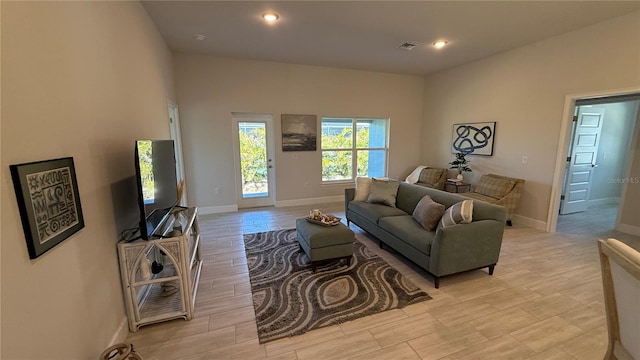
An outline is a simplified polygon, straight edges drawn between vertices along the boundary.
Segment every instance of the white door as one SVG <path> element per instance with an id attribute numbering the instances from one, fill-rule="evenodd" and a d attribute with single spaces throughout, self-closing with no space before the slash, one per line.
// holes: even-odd
<path id="1" fill-rule="evenodd" d="M 596 161 L 604 114 L 604 109 L 591 106 L 579 106 L 577 110 L 577 115 L 574 122 L 574 130 L 565 173 L 565 181 L 563 194 L 561 198 L 560 209 L 560 214 L 565 214 L 586 211 L 587 207 L 590 189 L 594 171 L 597 166 Z"/>
<path id="2" fill-rule="evenodd" d="M 177 182 L 179 183 L 185 179 L 184 172 L 184 167 L 183 160 L 181 136 L 178 112 L 177 106 L 169 102 L 168 106 L 170 130 L 170 134 L 171 138 L 174 142 L 176 165 Z M 187 205 L 186 184 L 185 180 L 182 197 L 179 202 L 179 205 L 185 206 Z"/>
<path id="3" fill-rule="evenodd" d="M 271 114 L 233 113 L 232 117 L 233 125 L 234 155 L 236 174 L 236 189 L 238 208 L 244 208 L 274 205 L 274 185 L 275 169 L 273 147 L 273 118 Z"/>

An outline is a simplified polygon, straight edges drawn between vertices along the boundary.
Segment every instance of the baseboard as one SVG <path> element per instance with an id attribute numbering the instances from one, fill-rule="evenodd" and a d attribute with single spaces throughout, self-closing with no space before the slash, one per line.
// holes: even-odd
<path id="1" fill-rule="evenodd" d="M 275 206 L 278 207 L 301 206 L 306 205 L 312 205 L 321 203 L 325 203 L 344 202 L 344 195 L 338 195 L 336 196 L 323 197 L 313 198 L 309 198 L 292 200 L 276 201 Z"/>
<path id="2" fill-rule="evenodd" d="M 198 207 L 198 211 L 199 215 L 203 215 L 219 213 L 232 212 L 237 212 L 238 210 L 237 204 L 232 204 L 234 205 L 213 206 L 203 207 Z"/>
<path id="3" fill-rule="evenodd" d="M 543 221 L 538 220 L 523 216 L 515 214 L 513 217 L 512 221 L 513 223 L 518 225 L 519 226 L 524 226 L 532 228 L 543 231 L 547 232 L 547 223 Z"/>
<path id="4" fill-rule="evenodd" d="M 275 202 L 275 207 L 301 206 L 318 204 L 323 203 L 344 202 L 344 195 L 337 195 L 337 196 L 310 198 L 290 200 L 278 201 Z M 236 203 L 232 205 L 214 206 L 202 207 L 198 207 L 198 213 L 201 215 L 229 212 L 238 212 L 238 207 Z"/>
<path id="5" fill-rule="evenodd" d="M 608 205 L 615 204 L 619 204 L 620 200 L 620 197 L 608 197 L 610 198 L 605 198 L 590 200 L 588 202 L 588 206 Z"/>
<path id="6" fill-rule="evenodd" d="M 109 346 L 124 342 L 129 333 L 127 317 L 125 316 L 122 320 L 116 331 L 113 336 L 109 344 Z"/>
<path id="7" fill-rule="evenodd" d="M 625 233 L 637 236 L 640 236 L 640 227 L 624 224 L 620 224 L 616 225 L 615 230 Z"/>

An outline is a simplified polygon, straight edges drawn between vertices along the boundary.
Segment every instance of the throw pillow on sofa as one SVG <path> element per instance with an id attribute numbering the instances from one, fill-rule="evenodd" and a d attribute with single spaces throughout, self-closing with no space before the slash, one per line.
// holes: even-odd
<path id="1" fill-rule="evenodd" d="M 472 223 L 473 205 L 473 200 L 464 200 L 453 205 L 446 210 L 439 223 L 438 228 L 445 228 L 454 225 L 459 224 Z"/>
<path id="2" fill-rule="evenodd" d="M 367 201 L 369 196 L 372 180 L 371 178 L 365 177 L 357 177 L 356 179 L 354 201 Z"/>
<path id="3" fill-rule="evenodd" d="M 432 231 L 436 228 L 440 220 L 445 212 L 445 206 L 432 200 L 429 195 L 425 195 L 418 203 L 412 215 L 417 222 L 420 223 L 423 228 L 427 230 Z"/>
<path id="4" fill-rule="evenodd" d="M 387 205 L 393 207 L 395 207 L 397 193 L 400 183 L 399 181 L 391 180 L 382 180 L 374 178 L 373 177 L 372 181 L 369 195 L 367 201 L 371 203 L 379 203 Z"/>

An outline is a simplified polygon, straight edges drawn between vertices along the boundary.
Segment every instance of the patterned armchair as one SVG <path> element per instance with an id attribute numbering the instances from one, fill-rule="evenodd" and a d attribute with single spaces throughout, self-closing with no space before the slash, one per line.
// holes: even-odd
<path id="1" fill-rule="evenodd" d="M 492 174 L 482 176 L 471 192 L 461 193 L 463 196 L 503 206 L 507 209 L 507 225 L 512 226 L 512 217 L 517 207 L 521 194 L 522 187 L 525 181 L 522 179 L 513 178 Z"/>
<path id="2" fill-rule="evenodd" d="M 440 190 L 444 190 L 444 186 L 447 180 L 447 171 L 446 169 L 426 167 L 420 173 L 418 181 L 416 185 L 432 188 Z"/>
<path id="3" fill-rule="evenodd" d="M 640 335 L 640 314 L 637 309 L 640 301 L 640 252 L 613 238 L 605 240 L 600 239 L 598 243 L 600 258 L 608 332 L 608 349 L 603 359 L 607 360 L 622 359 L 640 359 L 640 343 L 638 339 Z"/>

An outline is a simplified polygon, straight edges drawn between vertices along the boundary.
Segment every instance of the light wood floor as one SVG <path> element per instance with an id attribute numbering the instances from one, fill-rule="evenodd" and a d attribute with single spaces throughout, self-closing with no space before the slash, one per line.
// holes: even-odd
<path id="1" fill-rule="evenodd" d="M 432 300 L 296 336 L 259 345 L 257 335 L 242 234 L 295 227 L 295 219 L 307 215 L 310 207 L 299 207 L 259 209 L 200 217 L 204 263 L 196 303 L 196 316 L 192 321 L 177 320 L 143 327 L 127 338 L 145 360 L 162 359 L 386 359 L 602 359 L 606 346 L 606 327 L 597 244 L 597 237 L 615 237 L 640 250 L 640 238 L 598 228 L 585 231 L 585 222 L 578 217 L 561 221 L 561 233 L 551 234 L 515 225 L 506 229 L 500 258 L 493 277 L 481 270 L 443 278 L 439 289 L 434 288 L 431 276 L 400 256 L 378 246 L 369 235 L 352 225 L 356 238 L 372 249 L 431 295 Z M 319 206 L 323 212 L 344 216 L 343 203 Z M 597 213 L 584 215 L 599 217 Z"/>

